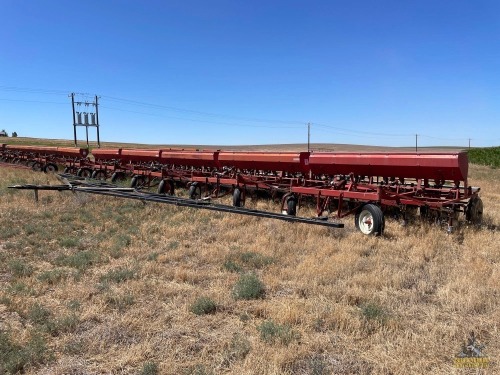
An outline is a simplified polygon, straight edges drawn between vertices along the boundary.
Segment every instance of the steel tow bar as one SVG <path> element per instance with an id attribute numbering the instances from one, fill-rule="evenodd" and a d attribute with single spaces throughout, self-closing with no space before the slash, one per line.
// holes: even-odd
<path id="1" fill-rule="evenodd" d="M 153 193 L 145 193 L 129 188 L 124 188 L 109 184 L 101 183 L 87 183 L 81 180 L 72 180 L 62 177 L 62 181 L 67 182 L 63 185 L 19 185 L 9 186 L 9 188 L 16 189 L 31 190 L 35 190 L 35 199 L 38 200 L 38 190 L 69 191 L 138 200 L 144 202 L 151 202 L 167 204 L 183 207 L 188 207 L 251 216 L 267 218 L 291 222 L 295 222 L 337 228 L 343 228 L 345 224 L 330 221 L 320 218 L 306 218 L 240 207 L 236 207 L 220 204 L 216 204 L 203 199 L 196 200 Z"/>

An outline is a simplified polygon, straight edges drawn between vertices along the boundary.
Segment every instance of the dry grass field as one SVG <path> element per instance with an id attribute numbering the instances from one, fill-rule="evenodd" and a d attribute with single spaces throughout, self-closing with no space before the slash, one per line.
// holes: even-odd
<path id="1" fill-rule="evenodd" d="M 169 148 L 206 149 L 240 150 L 259 151 L 307 151 L 307 144 L 282 144 L 229 146 L 225 145 L 192 145 L 170 144 L 142 144 L 130 143 L 108 142 L 101 142 L 101 148 L 114 148 L 118 147 L 129 148 L 144 148 L 148 149 Z M 371 151 L 375 152 L 380 151 L 388 151 L 415 152 L 414 147 L 394 147 L 376 146 L 341 144 L 318 143 L 312 143 L 309 148 L 314 151 L 337 151 L 344 152 Z M 65 139 L 47 139 L 41 138 L 19 137 L 14 138 L 10 137 L 1 140 L 0 143 L 5 143 L 15 145 L 34 145 L 51 146 L 74 147 L 74 141 Z M 418 151 L 425 152 L 454 151 L 461 151 L 463 147 L 420 147 Z M 86 141 L 82 140 L 78 140 L 78 147 L 86 148 Z M 88 142 L 91 149 L 97 147 L 97 142 Z"/>
<path id="2" fill-rule="evenodd" d="M 463 226 L 450 235 L 437 226 L 416 222 L 403 228 L 397 220 L 387 220 L 385 237 L 366 237 L 355 230 L 352 218 L 346 219 L 346 229 L 332 229 L 170 206 L 64 192 L 40 192 L 39 203 L 34 202 L 33 192 L 7 190 L 8 185 L 23 183 L 58 184 L 56 177 L 26 170 L 0 168 L 0 373 L 55 374 L 488 374 L 500 374 L 500 170 L 471 165 L 469 182 L 482 188 L 486 222 L 481 229 Z M 488 369 L 463 369 L 455 367 L 454 360 L 473 330 L 490 361 Z M 278 211 L 278 204 L 263 199 L 247 202 L 249 206 Z"/>

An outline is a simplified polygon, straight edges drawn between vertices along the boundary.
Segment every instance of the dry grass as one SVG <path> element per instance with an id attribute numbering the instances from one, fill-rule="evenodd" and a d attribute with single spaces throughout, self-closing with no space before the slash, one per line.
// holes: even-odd
<path id="1" fill-rule="evenodd" d="M 171 144 L 138 144 L 114 142 L 101 142 L 101 148 L 113 148 L 117 147 L 130 148 L 143 148 L 148 149 L 165 148 L 204 149 L 241 150 L 256 151 L 275 151 L 279 152 L 294 151 L 307 151 L 307 144 L 290 144 L 244 145 L 193 145 Z M 394 147 L 342 144 L 320 143 L 312 143 L 309 148 L 314 151 L 335 151 L 350 152 L 367 151 L 380 152 L 384 151 L 391 152 L 413 152 L 415 147 Z M 59 146 L 74 147 L 74 141 L 65 139 L 52 139 L 21 137 L 13 138 L 9 137 L 1 140 L 1 143 L 25 145 Z M 444 151 L 448 152 L 459 151 L 464 147 L 456 147 L 436 146 L 434 147 L 419 147 L 419 152 L 435 152 Z M 86 141 L 82 140 L 78 140 L 78 147 L 86 147 Z M 98 147 L 96 142 L 89 142 L 90 148 Z"/>
<path id="2" fill-rule="evenodd" d="M 482 187 L 486 225 L 481 229 L 462 227 L 450 236 L 442 228 L 418 223 L 402 228 L 395 220 L 388 221 L 384 238 L 366 238 L 356 231 L 350 218 L 345 229 L 332 229 L 176 207 L 68 193 L 40 192 L 40 201 L 35 203 L 31 192 L 6 190 L 6 186 L 17 183 L 58 183 L 52 176 L 23 170 L 0 169 L 0 358 L 9 350 L 10 358 L 18 358 L 27 374 L 222 374 L 379 374 L 468 373 L 453 366 L 453 359 L 472 330 L 477 334 L 492 362 L 484 374 L 500 373 L 500 297 L 500 211 L 500 170 L 471 166 L 471 184 Z M 233 291 L 241 275 L 253 275 L 264 284 L 264 293 L 256 299 L 236 299 Z M 214 302 L 208 313 L 194 314 L 193 309 L 201 300 Z M 252 206 L 277 211 L 277 204 L 262 200 L 248 202 Z"/>

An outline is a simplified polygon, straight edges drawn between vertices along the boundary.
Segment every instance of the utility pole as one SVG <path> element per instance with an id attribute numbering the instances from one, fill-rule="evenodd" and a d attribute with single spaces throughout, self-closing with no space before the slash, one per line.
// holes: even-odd
<path id="1" fill-rule="evenodd" d="M 418 134 L 415 134 L 415 152 L 418 152 Z"/>
<path id="2" fill-rule="evenodd" d="M 95 99 L 95 112 L 96 126 L 97 138 L 98 148 L 100 148 L 100 141 L 99 128 L 99 124 L 98 107 L 98 97 L 96 94 Z"/>
<path id="3" fill-rule="evenodd" d="M 309 153 L 310 151 L 310 125 L 311 125 L 309 121 L 308 123 L 308 144 L 307 149 Z"/>
<path id="4" fill-rule="evenodd" d="M 72 105 L 73 118 L 74 134 L 74 140 L 75 148 L 77 145 L 77 141 L 76 126 L 75 109 L 75 105 L 74 98 L 75 94 L 73 93 L 71 93 Z"/>
<path id="5" fill-rule="evenodd" d="M 87 101 L 75 101 L 75 96 L 77 95 L 88 96 L 88 94 L 83 94 L 71 93 L 70 95 L 72 102 L 73 121 L 74 131 L 74 143 L 77 147 L 77 135 L 76 126 L 84 126 L 86 133 L 86 139 L 87 147 L 89 147 L 89 140 L 88 127 L 95 127 L 97 135 L 97 144 L 100 149 L 99 123 L 98 108 L 98 100 L 99 98 L 96 94 L 95 101 L 91 102 Z M 78 110 L 81 105 L 85 106 L 84 112 Z"/>
<path id="6" fill-rule="evenodd" d="M 471 138 L 468 138 L 468 148 L 470 151 L 471 145 Z"/>

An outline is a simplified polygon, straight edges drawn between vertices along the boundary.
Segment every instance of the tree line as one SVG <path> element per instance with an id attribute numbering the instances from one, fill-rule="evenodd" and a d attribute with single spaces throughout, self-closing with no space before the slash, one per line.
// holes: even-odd
<path id="1" fill-rule="evenodd" d="M 9 136 L 6 130 L 4 129 L 3 128 L 0 132 L 0 136 L 8 137 Z M 17 132 L 13 131 L 15 132 L 12 132 L 11 136 L 13 137 L 17 137 L 18 136 Z"/>

